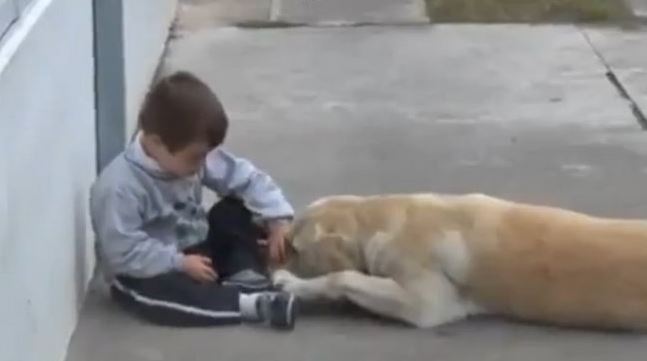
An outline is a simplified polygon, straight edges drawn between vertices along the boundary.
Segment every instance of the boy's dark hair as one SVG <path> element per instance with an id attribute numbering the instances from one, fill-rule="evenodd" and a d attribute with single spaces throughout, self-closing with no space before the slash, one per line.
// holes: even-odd
<path id="1" fill-rule="evenodd" d="M 215 147 L 223 143 L 228 127 L 228 118 L 218 98 L 207 85 L 191 73 L 184 71 L 180 71 L 160 79 L 149 91 L 139 114 L 139 127 L 147 134 L 154 134 L 158 136 L 170 152 L 175 152 L 197 141 L 206 141 L 210 146 Z"/>

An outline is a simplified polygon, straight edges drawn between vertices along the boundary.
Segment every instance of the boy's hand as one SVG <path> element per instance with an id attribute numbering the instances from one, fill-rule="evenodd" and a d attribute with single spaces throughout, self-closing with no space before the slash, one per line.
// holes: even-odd
<path id="1" fill-rule="evenodd" d="M 182 262 L 183 269 L 190 277 L 199 282 L 212 282 L 216 280 L 218 276 L 213 267 L 211 259 L 208 257 L 200 255 L 185 255 Z"/>
<path id="2" fill-rule="evenodd" d="M 289 222 L 284 220 L 277 220 L 269 223 L 268 241 L 270 262 L 276 264 L 280 264 L 284 262 L 286 257 L 285 246 L 286 236 L 289 230 Z"/>

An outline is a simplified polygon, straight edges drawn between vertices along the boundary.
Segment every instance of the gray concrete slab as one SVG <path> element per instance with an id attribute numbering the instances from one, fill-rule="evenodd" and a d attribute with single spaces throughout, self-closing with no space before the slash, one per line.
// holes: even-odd
<path id="1" fill-rule="evenodd" d="M 594 46 L 625 88 L 631 97 L 639 106 L 643 114 L 647 116 L 647 27 L 642 27 L 631 31 L 608 28 L 589 28 L 584 30 L 590 39 Z"/>
<path id="2" fill-rule="evenodd" d="M 628 2 L 632 8 L 634 12 L 634 14 L 642 18 L 647 18 L 647 0 L 629 0 Z"/>
<path id="3" fill-rule="evenodd" d="M 197 33 L 172 45 L 167 67 L 190 69 L 209 81 L 221 95 L 235 122 L 229 144 L 275 171 L 299 206 L 319 195 L 349 192 L 367 193 L 435 189 L 442 191 L 487 191 L 540 199 L 554 193 L 553 198 L 572 205 L 575 200 L 602 205 L 615 203 L 582 196 L 582 179 L 569 177 L 562 167 L 580 163 L 596 170 L 597 149 L 617 132 L 636 132 L 638 127 L 622 98 L 604 77 L 605 70 L 579 32 L 571 27 L 493 26 L 437 26 L 429 28 L 398 28 L 255 30 L 222 29 Z M 569 179 L 578 185 L 570 192 L 555 191 Z M 520 152 L 531 147 L 545 153 L 528 153 L 534 163 Z M 575 148 L 557 148 L 561 144 L 583 144 Z M 568 150 L 582 149 L 579 155 L 569 155 Z M 299 146 L 301 140 L 309 143 L 305 149 Z M 290 159 L 290 168 L 285 167 L 285 159 Z"/>
<path id="4" fill-rule="evenodd" d="M 647 142 L 622 98 L 603 76 L 605 71 L 577 29 L 566 27 L 492 26 L 440 26 L 428 27 L 253 30 L 219 29 L 194 33 L 172 44 L 165 70 L 189 69 L 208 81 L 223 100 L 233 122 L 228 147 L 266 169 L 278 180 L 298 209 L 318 196 L 334 193 L 370 193 L 419 191 L 456 192 L 480 191 L 521 201 L 562 206 L 609 216 L 647 216 L 644 198 L 647 173 Z M 214 329 L 173 329 L 148 326 L 118 311 L 100 292 L 91 294 L 71 344 L 68 361 L 233 360 L 369 360 L 600 361 L 636 361 L 647 355 L 647 336 L 557 329 L 490 319 L 469 320 L 435 330 L 415 330 L 341 308 L 309 309 L 292 333 L 279 333 L 249 326 Z"/>
<path id="5" fill-rule="evenodd" d="M 270 21 L 271 8 L 272 0 L 181 0 L 179 3 L 179 11 L 177 25 L 177 32 L 189 32 L 213 26 L 225 26 L 258 22 L 259 23 L 266 23 Z"/>
<path id="6" fill-rule="evenodd" d="M 273 0 L 273 7 L 272 20 L 282 21 L 291 23 L 312 24 L 324 24 L 329 23 L 336 24 L 357 23 L 390 24 L 429 23 L 424 0 L 355 0 L 351 1 L 345 0 Z"/>
<path id="7" fill-rule="evenodd" d="M 354 360 L 361 361 L 419 361 L 423 360 L 456 361 L 478 360 L 489 361 L 606 361 L 610 360 L 631 361 L 643 360 L 647 347 L 647 338 L 639 335 L 566 330 L 515 323 L 489 318 L 475 319 L 449 325 L 433 330 L 417 330 L 382 321 L 345 308 L 338 309 L 334 317 L 315 313 L 301 319 L 295 332 L 283 333 L 247 325 L 206 330 L 151 327 L 124 315 L 115 307 L 97 294 L 92 294 L 70 349 L 67 361 L 255 361 L 301 361 L 305 360 L 324 361 Z"/>

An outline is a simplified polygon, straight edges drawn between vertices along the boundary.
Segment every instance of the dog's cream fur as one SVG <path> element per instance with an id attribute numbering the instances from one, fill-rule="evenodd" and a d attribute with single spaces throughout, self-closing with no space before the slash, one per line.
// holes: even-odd
<path id="1" fill-rule="evenodd" d="M 478 194 L 456 196 L 428 194 L 365 196 L 336 196 L 324 198 L 313 203 L 295 221 L 289 240 L 293 251 L 285 268 L 273 272 L 274 283 L 304 299 L 346 299 L 374 313 L 420 327 L 431 327 L 463 318 L 472 314 L 489 313 L 557 325 L 642 330 L 647 329 L 647 221 L 598 218 L 564 209 L 522 204 Z"/>

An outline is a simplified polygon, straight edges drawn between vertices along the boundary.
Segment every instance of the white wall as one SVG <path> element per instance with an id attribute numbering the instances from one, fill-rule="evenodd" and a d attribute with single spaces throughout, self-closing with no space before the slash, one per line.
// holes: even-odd
<path id="1" fill-rule="evenodd" d="M 46 361 L 63 359 L 69 338 L 74 328 L 87 281 L 92 274 L 93 260 L 87 213 L 88 188 L 95 175 L 95 133 L 93 68 L 92 19 L 91 0 L 34 0 L 32 6 L 5 40 L 0 50 L 0 167 L 0 234 L 0 361 Z"/>
<path id="2" fill-rule="evenodd" d="M 177 4 L 177 0 L 124 0 L 124 48 L 126 83 L 126 117 L 127 121 L 126 130 L 128 138 L 136 126 L 139 108 L 149 86 L 164 49 L 169 29 L 175 16 Z"/>
<path id="3" fill-rule="evenodd" d="M 89 188 L 96 176 L 92 4 L 91 0 L 33 0 L 32 5 L 0 44 L 0 361 L 38 361 L 63 360 L 94 265 L 93 240 L 87 207 Z M 124 22 L 126 97 L 129 135 L 135 125 L 137 111 L 159 62 L 175 12 L 176 0 L 124 0 Z"/>

